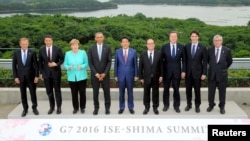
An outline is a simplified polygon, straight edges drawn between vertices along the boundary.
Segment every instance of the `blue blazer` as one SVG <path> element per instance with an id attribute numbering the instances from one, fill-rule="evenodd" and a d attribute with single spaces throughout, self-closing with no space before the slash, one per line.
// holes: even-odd
<path id="1" fill-rule="evenodd" d="M 130 80 L 134 81 L 134 77 L 138 77 L 138 70 L 137 57 L 137 53 L 135 49 L 129 48 L 128 52 L 128 56 L 126 64 L 124 61 L 123 54 L 123 49 L 121 48 L 119 49 L 117 49 L 115 53 L 115 58 L 114 69 L 115 77 L 118 77 L 118 81 Z"/>
<path id="2" fill-rule="evenodd" d="M 162 50 L 163 66 L 163 77 L 164 79 L 168 79 L 171 78 L 172 74 L 176 79 L 180 79 L 181 78 L 181 74 L 182 72 L 186 72 L 186 58 L 185 49 L 183 45 L 178 43 L 175 44 L 177 44 L 176 53 L 176 57 L 173 59 L 171 55 L 171 50 L 170 43 L 169 43 L 162 45 Z"/>
<path id="3" fill-rule="evenodd" d="M 63 64 L 65 69 L 67 70 L 67 80 L 70 81 L 74 82 L 84 80 L 88 78 L 87 72 L 88 64 L 88 58 L 86 52 L 83 50 L 78 50 L 77 54 L 75 54 L 71 51 L 67 51 L 65 55 L 65 59 Z M 78 69 L 78 65 L 81 65 L 81 69 L 79 71 Z M 68 68 L 71 66 L 73 66 L 73 69 L 71 70 Z"/>

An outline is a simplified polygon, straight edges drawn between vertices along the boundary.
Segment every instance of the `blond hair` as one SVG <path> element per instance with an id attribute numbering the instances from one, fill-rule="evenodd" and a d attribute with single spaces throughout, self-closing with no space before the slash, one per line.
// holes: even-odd
<path id="1" fill-rule="evenodd" d="M 72 39 L 69 43 L 70 45 L 74 44 L 78 44 L 79 46 L 80 42 L 80 41 L 76 39 Z"/>

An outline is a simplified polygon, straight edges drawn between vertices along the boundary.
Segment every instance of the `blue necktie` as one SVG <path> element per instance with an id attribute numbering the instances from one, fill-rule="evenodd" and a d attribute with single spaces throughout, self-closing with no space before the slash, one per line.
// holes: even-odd
<path id="1" fill-rule="evenodd" d="M 23 57 L 22 62 L 23 60 L 23 65 L 27 64 L 26 63 L 27 58 L 26 51 L 23 51 Z"/>
<path id="2" fill-rule="evenodd" d="M 175 59 L 175 46 L 173 44 L 172 49 L 172 58 Z"/>
<path id="3" fill-rule="evenodd" d="M 195 45 L 193 45 L 192 48 L 191 53 L 193 59 L 195 55 Z"/>

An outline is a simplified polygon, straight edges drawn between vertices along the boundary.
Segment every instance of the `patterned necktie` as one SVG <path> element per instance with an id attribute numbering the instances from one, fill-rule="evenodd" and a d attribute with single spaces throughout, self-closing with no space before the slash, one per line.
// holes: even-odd
<path id="1" fill-rule="evenodd" d="M 26 65 L 27 55 L 26 56 L 26 51 L 23 51 L 23 60 L 22 58 L 23 62 L 23 65 Z"/>
<path id="2" fill-rule="evenodd" d="M 173 44 L 172 49 L 172 57 L 174 60 L 175 56 L 175 46 Z"/>

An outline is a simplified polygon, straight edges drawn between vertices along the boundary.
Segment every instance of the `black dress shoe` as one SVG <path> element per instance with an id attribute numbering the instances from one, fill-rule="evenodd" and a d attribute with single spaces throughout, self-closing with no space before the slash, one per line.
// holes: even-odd
<path id="1" fill-rule="evenodd" d="M 105 114 L 108 115 L 110 114 L 110 110 L 105 110 Z"/>
<path id="2" fill-rule="evenodd" d="M 120 109 L 118 112 L 118 114 L 122 114 L 124 111 L 124 109 Z"/>
<path id="3" fill-rule="evenodd" d="M 33 109 L 33 112 L 35 115 L 39 115 L 39 113 L 37 109 L 35 109 L 37 108 Z"/>
<path id="4" fill-rule="evenodd" d="M 48 114 L 52 114 L 54 110 L 54 108 L 50 108 L 48 112 Z"/>
<path id="5" fill-rule="evenodd" d="M 132 109 L 129 109 L 129 111 L 132 115 L 133 114 L 136 112 Z"/>
<path id="6" fill-rule="evenodd" d="M 79 111 L 76 109 L 75 109 L 73 110 L 73 114 L 75 114 Z"/>
<path id="7" fill-rule="evenodd" d="M 81 112 L 82 114 L 85 113 L 85 109 L 81 109 Z"/>
<path id="8" fill-rule="evenodd" d="M 185 109 L 185 111 L 189 111 L 192 107 L 190 106 L 186 106 Z"/>
<path id="9" fill-rule="evenodd" d="M 58 108 L 56 113 L 59 114 L 61 114 L 61 108 Z"/>
<path id="10" fill-rule="evenodd" d="M 164 112 L 168 110 L 169 107 L 168 106 L 164 106 L 163 109 Z"/>
<path id="11" fill-rule="evenodd" d="M 98 110 L 96 108 L 93 112 L 93 115 L 97 115 L 98 114 Z"/>
<path id="12" fill-rule="evenodd" d="M 211 107 L 210 105 L 207 109 L 207 112 L 211 112 L 213 109 L 212 105 Z"/>
<path id="13" fill-rule="evenodd" d="M 180 113 L 180 109 L 178 108 L 174 108 L 176 112 L 176 113 Z"/>
<path id="14" fill-rule="evenodd" d="M 21 113 L 21 117 L 25 117 L 28 112 L 27 110 L 23 110 L 22 115 Z"/>
<path id="15" fill-rule="evenodd" d="M 144 108 L 143 115 L 146 115 L 149 111 L 150 110 L 146 108 L 145 110 Z"/>
<path id="16" fill-rule="evenodd" d="M 158 109 L 155 109 L 153 110 L 156 115 L 160 114 L 159 113 Z"/>
<path id="17" fill-rule="evenodd" d="M 225 114 L 225 109 L 224 108 L 220 108 L 220 112 L 221 114 Z"/>
<path id="18" fill-rule="evenodd" d="M 200 108 L 198 107 L 196 107 L 195 110 L 196 113 L 200 113 Z"/>

